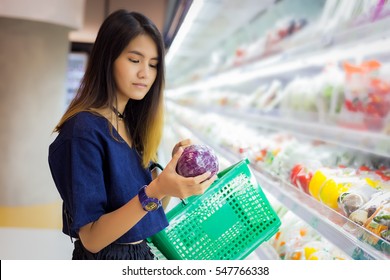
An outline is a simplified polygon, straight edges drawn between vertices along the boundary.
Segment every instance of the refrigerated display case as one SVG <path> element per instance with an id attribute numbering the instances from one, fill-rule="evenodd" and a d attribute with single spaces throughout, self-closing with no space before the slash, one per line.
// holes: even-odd
<path id="1" fill-rule="evenodd" d="M 352 259 L 390 259 L 389 217 L 390 121 L 390 53 L 387 47 L 390 42 L 390 32 L 386 27 L 390 22 L 390 5 L 385 1 L 319 1 L 305 13 L 318 14 L 318 21 L 302 13 L 292 18 L 288 17 L 292 3 L 304 5 L 307 1 L 278 1 L 267 7 L 267 18 L 282 16 L 282 21 L 275 20 L 263 35 L 245 42 L 233 37 L 215 52 L 224 54 L 225 59 L 202 69 L 194 69 L 168 84 L 167 103 L 169 114 L 166 125 L 173 127 L 184 126 L 190 134 L 212 147 L 229 162 L 233 163 L 244 157 L 250 158 L 255 175 L 260 184 L 272 197 Z M 265 25 L 258 14 L 251 25 L 242 26 L 236 34 L 239 38 L 246 29 L 256 30 L 255 23 Z"/>

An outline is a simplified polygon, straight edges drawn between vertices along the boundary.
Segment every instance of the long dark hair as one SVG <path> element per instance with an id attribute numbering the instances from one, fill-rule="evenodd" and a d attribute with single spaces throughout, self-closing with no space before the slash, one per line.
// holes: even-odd
<path id="1" fill-rule="evenodd" d="M 91 108 L 113 107 L 117 103 L 115 91 L 116 87 L 113 75 L 113 66 L 114 62 L 131 41 L 136 37 L 140 35 L 146 35 L 150 36 L 157 46 L 159 63 L 157 65 L 157 76 L 150 90 L 142 100 L 129 100 L 125 108 L 126 123 L 132 138 L 132 144 L 142 155 L 142 162 L 145 168 L 151 160 L 156 160 L 157 150 L 161 140 L 162 135 L 164 111 L 163 108 L 163 90 L 165 81 L 164 68 L 164 47 L 162 38 L 159 31 L 152 21 L 140 13 L 123 10 L 118 10 L 107 17 L 100 28 L 89 58 L 88 64 L 78 92 L 58 124 L 54 130 L 59 132 L 66 121 L 76 114 L 82 111 L 90 111 Z"/>

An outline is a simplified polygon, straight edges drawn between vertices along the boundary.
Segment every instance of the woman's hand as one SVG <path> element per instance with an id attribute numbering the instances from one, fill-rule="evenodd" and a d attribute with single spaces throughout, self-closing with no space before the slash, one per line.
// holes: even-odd
<path id="1" fill-rule="evenodd" d="M 214 182 L 217 177 L 216 175 L 210 178 L 211 173 L 207 172 L 198 176 L 194 177 L 189 177 L 187 178 L 179 175 L 176 171 L 176 166 L 179 159 L 183 152 L 183 147 L 179 146 L 171 161 L 167 165 L 161 173 L 150 185 L 154 185 L 152 188 L 148 187 L 146 190 L 148 196 L 153 197 L 160 199 L 166 196 L 170 196 L 177 197 L 183 199 L 193 195 L 198 195 L 203 194 L 206 189 Z M 182 140 L 178 145 L 183 142 Z"/>
<path id="2" fill-rule="evenodd" d="M 146 211 L 141 206 L 139 198 L 136 196 L 127 203 L 116 210 L 103 215 L 97 220 L 81 227 L 79 233 L 80 238 L 85 248 L 91 252 L 96 253 L 121 236 L 136 224 L 146 215 Z M 179 146 L 171 161 L 167 165 L 157 178 L 153 180 L 145 190 L 146 194 L 150 197 L 161 199 L 165 197 L 172 196 L 183 199 L 193 195 L 198 195 L 203 194 L 206 189 L 212 184 L 217 177 L 216 175 L 209 179 L 210 171 L 196 177 L 186 178 L 179 175 L 176 171 L 176 166 L 179 159 L 183 152 L 183 147 Z M 184 141 L 185 144 L 190 142 Z"/>
<path id="3" fill-rule="evenodd" d="M 184 148 L 193 144 L 191 140 L 192 139 L 185 139 L 177 143 L 174 147 L 172 151 L 172 157 L 176 154 L 179 148 L 182 147 Z"/>

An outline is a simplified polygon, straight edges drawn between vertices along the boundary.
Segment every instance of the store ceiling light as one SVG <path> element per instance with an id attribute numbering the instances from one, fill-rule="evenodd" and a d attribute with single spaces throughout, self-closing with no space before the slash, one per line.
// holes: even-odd
<path id="1" fill-rule="evenodd" d="M 189 10 L 183 22 L 180 27 L 180 28 L 171 45 L 166 56 L 166 65 L 168 66 L 172 60 L 173 57 L 183 41 L 187 34 L 196 17 L 200 11 L 203 5 L 204 1 L 205 0 L 193 0 L 193 1 Z"/>

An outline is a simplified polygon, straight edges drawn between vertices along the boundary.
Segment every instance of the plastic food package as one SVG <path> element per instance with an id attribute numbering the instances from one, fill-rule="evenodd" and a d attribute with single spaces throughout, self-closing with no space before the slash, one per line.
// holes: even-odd
<path id="1" fill-rule="evenodd" d="M 380 249 L 389 253 L 390 251 L 390 237 L 389 233 L 390 219 L 390 198 L 388 193 L 379 199 L 386 199 L 384 200 L 376 201 L 380 203 L 376 205 L 377 207 L 372 215 L 367 219 L 363 225 L 366 229 L 373 233 L 375 236 L 370 235 L 364 232 L 360 238 L 378 249 Z M 385 241 L 380 240 L 382 237 Z"/>
<path id="2" fill-rule="evenodd" d="M 380 192 L 373 194 L 371 199 L 365 204 L 360 208 L 356 210 L 349 215 L 349 218 L 354 222 L 360 225 L 365 225 L 370 217 L 376 213 L 381 206 L 390 202 L 390 192 Z"/>
<path id="3" fill-rule="evenodd" d="M 345 259 L 349 259 L 349 257 L 320 236 L 314 229 L 300 220 L 298 220 L 296 216 L 290 212 L 287 212 L 282 218 L 282 226 L 270 242 L 271 244 L 279 255 L 281 259 L 288 260 L 324 260 Z"/>
<path id="4" fill-rule="evenodd" d="M 312 196 L 318 200 L 322 200 L 320 198 L 320 192 L 322 188 L 324 183 L 328 180 L 333 177 L 342 176 L 347 176 L 355 175 L 356 171 L 350 168 L 338 168 L 322 167 L 314 172 L 313 176 L 309 184 L 309 192 Z M 322 189 L 323 196 L 326 195 L 327 189 L 326 187 L 323 191 Z M 336 200 L 338 196 L 339 195 L 337 195 Z M 337 199 L 336 202 L 337 204 Z"/>
<path id="5" fill-rule="evenodd" d="M 371 199 L 371 198 L 378 190 L 366 184 L 362 184 L 364 185 L 357 186 L 349 189 L 348 191 L 341 194 L 338 199 L 338 204 L 339 208 L 347 217 L 353 212 L 360 208 Z"/>

